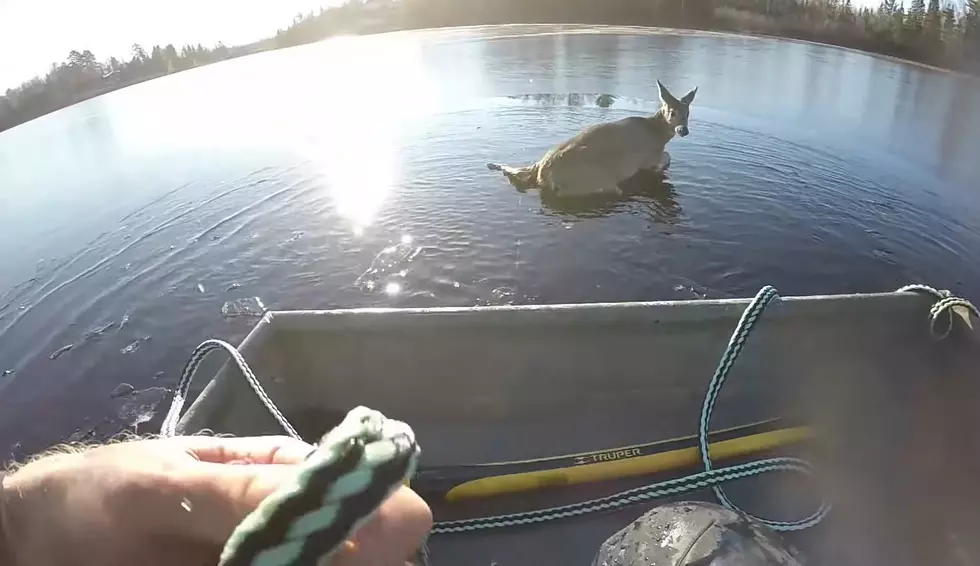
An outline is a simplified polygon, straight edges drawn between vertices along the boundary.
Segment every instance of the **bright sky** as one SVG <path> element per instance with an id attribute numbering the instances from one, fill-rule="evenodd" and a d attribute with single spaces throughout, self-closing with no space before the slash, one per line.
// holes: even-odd
<path id="1" fill-rule="evenodd" d="M 168 0 L 161 2 L 144 2 L 137 0 L 0 0 L 0 93 L 35 76 L 45 74 L 53 62 L 64 61 L 71 50 L 90 50 L 102 61 L 112 56 L 131 58 L 132 43 L 140 43 L 149 51 L 152 45 L 172 43 L 179 49 L 185 43 L 212 45 L 222 40 L 226 45 L 244 43 L 272 35 L 280 28 L 286 27 L 297 13 L 317 10 L 322 5 L 331 5 L 335 0 Z"/>

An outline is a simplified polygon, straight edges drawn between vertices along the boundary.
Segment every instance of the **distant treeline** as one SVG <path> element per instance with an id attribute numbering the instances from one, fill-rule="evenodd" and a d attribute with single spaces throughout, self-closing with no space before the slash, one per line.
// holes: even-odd
<path id="1" fill-rule="evenodd" d="M 100 62 L 90 50 L 80 51 L 72 50 L 65 62 L 52 64 L 49 71 L 43 78 L 37 77 L 18 86 L 7 90 L 5 96 L 0 97 L 0 131 L 88 98 L 153 78 L 203 65 L 250 52 L 240 48 L 228 48 L 220 44 L 210 49 L 200 45 L 186 45 L 178 51 L 172 44 L 165 47 L 154 46 L 149 53 L 139 44 L 132 45 L 132 58 L 124 61 L 114 57 Z"/>
<path id="2" fill-rule="evenodd" d="M 905 58 L 934 65 L 980 73 L 980 0 L 959 0 L 960 6 L 948 0 L 912 0 L 906 11 L 901 0 L 885 0 L 876 8 L 855 8 L 850 0 L 602 0 L 367 0 L 363 2 L 352 2 L 342 7 L 297 17 L 289 29 L 280 31 L 276 38 L 277 46 L 307 43 L 340 33 L 469 25 L 516 23 L 574 23 L 653 26 L 754 33 L 817 41 Z"/>
<path id="3" fill-rule="evenodd" d="M 341 6 L 297 16 L 288 28 L 280 31 L 275 37 L 245 46 L 224 47 L 185 46 L 178 51 L 173 45 L 153 47 L 149 54 L 140 46 L 134 44 L 130 61 L 120 61 L 114 57 L 101 62 L 89 51 L 72 51 L 66 62 L 52 65 L 48 74 L 8 90 L 0 99 L 0 131 L 90 97 L 156 77 L 248 53 L 308 43 L 336 35 L 446 26 L 515 23 L 572 23 L 638 25 L 729 31 L 780 36 L 840 45 L 980 74 L 980 0 L 966 0 L 960 7 L 947 0 L 911 0 L 907 10 L 899 0 L 884 0 L 876 9 L 854 8 L 850 0 L 604 0 L 600 3 L 593 0 L 352 0 Z"/>

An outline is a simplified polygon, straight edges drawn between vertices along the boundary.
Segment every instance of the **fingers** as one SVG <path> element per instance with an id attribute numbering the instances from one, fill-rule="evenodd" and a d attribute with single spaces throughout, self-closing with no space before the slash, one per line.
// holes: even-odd
<path id="1" fill-rule="evenodd" d="M 432 514 L 424 500 L 413 491 L 406 487 L 399 487 L 382 505 L 374 517 L 357 531 L 353 538 L 354 545 L 351 550 L 339 552 L 331 561 L 331 566 L 404 566 L 407 561 L 421 545 L 432 526 Z"/>
<path id="2" fill-rule="evenodd" d="M 202 462 L 188 468 L 179 480 L 188 496 L 189 511 L 181 528 L 189 536 L 222 545 L 238 524 L 268 496 L 285 483 L 296 480 L 298 468 L 293 465 L 271 464 L 253 464 L 233 465 Z"/>
<path id="3" fill-rule="evenodd" d="M 241 521 L 275 490 L 296 478 L 297 466 L 314 448 L 304 442 L 285 437 L 233 438 L 202 437 L 180 437 L 181 446 L 198 460 L 181 471 L 180 478 L 172 478 L 182 485 L 181 491 L 187 494 L 186 513 L 182 513 L 179 528 L 186 535 L 202 542 L 222 545 Z M 406 560 L 418 549 L 432 526 L 431 511 L 423 499 L 407 487 L 400 487 L 382 504 L 375 516 L 354 534 L 353 550 L 343 551 L 332 561 L 337 566 L 404 566 Z"/>
<path id="4" fill-rule="evenodd" d="M 196 502 L 191 498 L 189 511 L 183 518 L 181 528 L 187 535 L 203 542 L 223 544 L 241 521 L 277 488 L 296 477 L 296 467 L 287 465 L 240 465 L 202 464 L 189 481 L 189 492 L 196 494 Z M 337 566 L 404 566 L 406 560 L 421 544 L 432 525 L 431 511 L 423 499 L 407 487 L 399 487 L 382 505 L 374 517 L 354 534 L 354 550 L 340 553 L 333 563 Z"/>
<path id="5" fill-rule="evenodd" d="M 314 450 L 313 446 L 302 441 L 285 436 L 246 437 L 238 438 L 197 436 L 187 436 L 167 439 L 178 443 L 195 458 L 203 462 L 220 463 L 228 463 L 236 461 L 257 464 L 294 464 L 303 461 L 308 454 Z"/>

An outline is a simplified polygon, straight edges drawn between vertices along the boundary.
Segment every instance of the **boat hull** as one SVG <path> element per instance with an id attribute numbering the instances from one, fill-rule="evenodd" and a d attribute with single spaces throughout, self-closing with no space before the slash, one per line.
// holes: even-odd
<path id="1" fill-rule="evenodd" d="M 749 299 L 635 303 L 422 309 L 369 309 L 267 313 L 239 348 L 276 404 L 304 437 L 313 442 L 352 408 L 362 404 L 412 425 L 422 449 L 421 468 L 536 458 L 615 448 L 695 434 L 706 387 Z M 787 521 L 811 514 L 824 494 L 835 507 L 823 525 L 788 537 L 805 551 L 841 564 L 920 564 L 964 552 L 977 557 L 973 534 L 980 531 L 980 392 L 980 348 L 973 335 L 959 330 L 942 342 L 930 338 L 928 314 L 932 299 L 912 292 L 783 298 L 770 305 L 751 334 L 717 400 L 711 430 L 774 418 L 807 422 L 817 440 L 779 450 L 808 458 L 818 470 L 817 484 L 790 474 L 767 474 L 724 486 L 735 502 L 749 513 Z M 603 541 L 663 500 L 619 510 L 526 527 L 434 536 L 429 543 L 434 564 L 589 565 Z M 177 430 L 186 434 L 206 429 L 239 435 L 282 434 L 235 366 L 211 363 L 212 379 L 183 417 Z M 431 500 L 437 521 L 519 511 L 572 502 L 699 470 L 694 466 L 650 476 L 543 489 L 483 499 L 451 502 Z M 672 498 L 716 500 L 709 489 Z M 952 548 L 949 537 L 959 536 L 960 551 Z"/>

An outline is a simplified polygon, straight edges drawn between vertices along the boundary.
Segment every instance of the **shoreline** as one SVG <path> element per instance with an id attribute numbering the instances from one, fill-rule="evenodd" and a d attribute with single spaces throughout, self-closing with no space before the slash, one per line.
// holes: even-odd
<path id="1" fill-rule="evenodd" d="M 168 73 L 151 75 L 118 87 L 101 89 L 81 97 L 70 104 L 53 109 L 0 131 L 0 137 L 4 133 L 57 112 L 87 101 L 161 78 L 256 54 L 278 51 L 323 42 L 342 37 L 349 38 L 367 38 L 409 34 L 431 34 L 459 32 L 504 31 L 513 30 L 517 33 L 491 34 L 485 37 L 451 38 L 457 41 L 484 41 L 530 37 L 562 35 L 670 35 L 678 36 L 743 38 L 772 41 L 786 41 L 834 49 L 840 49 L 851 53 L 873 57 L 894 63 L 909 65 L 933 72 L 944 73 L 963 79 L 979 79 L 976 75 L 967 72 L 892 55 L 808 39 L 752 31 L 718 30 L 613 24 L 591 24 L 567 22 L 563 23 L 527 23 L 479 24 L 410 28 L 336 34 L 314 41 L 291 45 L 276 46 L 274 37 L 261 39 L 254 42 L 229 48 L 240 52 L 223 59 Z M 539 33 L 532 28 L 543 28 Z M 523 28 L 526 32 L 516 31 Z"/>
<path id="2" fill-rule="evenodd" d="M 977 76 L 964 71 L 936 65 L 892 55 L 829 43 L 785 36 L 780 36 L 761 33 L 756 33 L 744 32 L 744 34 L 756 37 L 789 41 L 823 47 L 839 49 L 857 54 L 866 55 L 896 63 L 906 64 L 938 72 L 948 73 L 961 76 L 961 77 L 977 79 Z M 733 35 L 743 35 L 739 33 L 733 33 Z"/>

